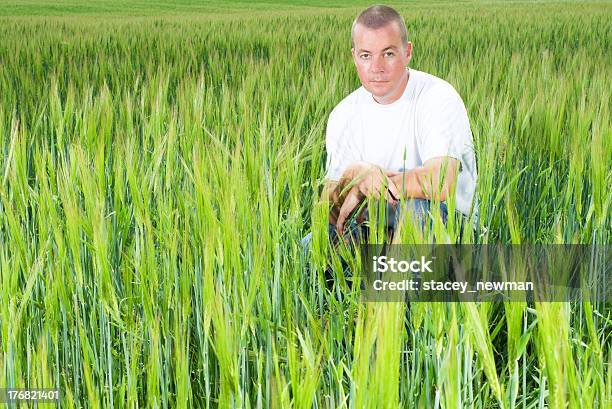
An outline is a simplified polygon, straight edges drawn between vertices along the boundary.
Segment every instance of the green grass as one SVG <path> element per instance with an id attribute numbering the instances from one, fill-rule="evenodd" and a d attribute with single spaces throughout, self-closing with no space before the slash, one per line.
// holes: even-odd
<path id="1" fill-rule="evenodd" d="M 326 245 L 326 208 L 316 202 L 325 169 L 324 132 L 328 113 L 342 98 L 359 85 L 349 54 L 349 26 L 358 9 L 303 7 L 262 3 L 207 4 L 81 3 L 63 1 L 50 6 L 34 1 L 0 7 L 0 164 L 0 387 L 60 387 L 63 407 L 341 407 L 608 408 L 612 403 L 611 315 L 609 303 L 412 304 L 408 317 L 410 335 L 404 331 L 405 305 L 365 305 L 341 276 L 330 293 L 323 283 L 323 268 L 331 254 Z M 612 8 L 607 3 L 490 3 L 483 9 L 474 4 L 422 4 L 401 8 L 415 46 L 412 66 L 449 80 L 465 99 L 474 133 L 479 174 L 480 221 L 475 235 L 465 240 L 480 243 L 610 243 L 612 194 L 610 101 Z M 298 242 L 312 227 L 314 240 L 307 270 Z M 434 228 L 438 242 L 456 241 L 456 226 Z"/>
<path id="2" fill-rule="evenodd" d="M 196 14 L 243 14 L 247 11 L 256 11 L 268 13 L 273 10 L 295 10 L 302 11 L 306 9 L 320 10 L 321 7 L 330 8 L 345 7 L 349 5 L 356 7 L 370 5 L 364 1 L 349 2 L 345 0 L 327 1 L 318 0 L 312 1 L 293 1 L 289 0 L 281 1 L 263 1 L 259 0 L 249 1 L 221 1 L 217 0 L 209 1 L 182 0 L 164 1 L 138 1 L 110 0 L 82 2 L 73 0 L 61 0 L 51 3 L 38 0 L 30 0 L 17 2 L 3 0 L 0 15 L 11 16 L 59 16 L 76 15 L 135 16 L 139 15 L 158 16 L 162 14 L 180 16 Z"/>

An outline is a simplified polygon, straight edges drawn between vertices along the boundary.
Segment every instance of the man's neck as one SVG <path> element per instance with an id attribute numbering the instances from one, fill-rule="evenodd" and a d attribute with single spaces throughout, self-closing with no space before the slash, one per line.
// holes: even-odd
<path id="1" fill-rule="evenodd" d="M 393 103 L 400 99 L 404 92 L 407 86 L 410 74 L 409 68 L 406 68 L 404 78 L 397 88 L 392 93 L 392 95 L 388 95 L 378 98 L 376 96 L 372 95 L 375 102 L 382 105 L 388 105 Z"/>

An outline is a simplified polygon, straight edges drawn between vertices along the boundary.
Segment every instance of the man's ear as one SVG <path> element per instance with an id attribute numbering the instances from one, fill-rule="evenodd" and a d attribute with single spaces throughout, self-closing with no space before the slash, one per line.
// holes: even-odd
<path id="1" fill-rule="evenodd" d="M 406 45 L 405 55 L 408 60 L 408 62 L 410 62 L 412 55 L 413 45 L 409 40 Z"/>
<path id="2" fill-rule="evenodd" d="M 353 46 L 351 49 L 351 53 L 353 60 L 353 61 L 356 65 L 356 60 L 355 49 Z"/>

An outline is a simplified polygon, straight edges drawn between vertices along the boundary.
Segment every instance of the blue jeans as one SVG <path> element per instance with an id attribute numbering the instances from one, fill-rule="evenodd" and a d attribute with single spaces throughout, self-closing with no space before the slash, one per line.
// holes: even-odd
<path id="1" fill-rule="evenodd" d="M 395 206 L 387 204 L 386 223 L 387 229 L 393 231 L 399 222 L 401 212 L 406 212 L 414 221 L 416 225 L 421 227 L 421 231 L 425 229 L 425 223 L 430 219 L 429 212 L 431 204 L 430 200 L 420 199 L 411 199 L 404 202 L 404 209 L 398 209 L 399 205 Z M 345 230 L 344 236 L 349 237 L 358 243 L 363 238 L 367 231 L 366 227 L 352 222 Z M 301 241 L 301 246 L 305 257 L 307 257 L 309 252 L 312 239 L 312 233 L 308 233 Z M 328 229 L 329 238 L 332 243 L 336 243 L 339 239 L 335 225 L 329 224 Z M 446 203 L 442 202 L 440 205 L 440 211 L 443 223 L 447 223 L 448 213 Z M 430 221 L 430 225 L 434 222 Z"/>

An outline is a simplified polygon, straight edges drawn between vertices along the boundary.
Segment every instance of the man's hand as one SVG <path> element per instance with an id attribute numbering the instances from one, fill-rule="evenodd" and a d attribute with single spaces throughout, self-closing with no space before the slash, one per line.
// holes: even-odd
<path id="1" fill-rule="evenodd" d="M 390 204 L 396 204 L 400 197 L 400 193 L 394 182 L 387 176 L 388 172 L 378 166 L 367 163 L 360 162 L 351 166 L 346 170 L 340 183 L 344 190 L 339 195 L 341 205 L 338 211 L 336 221 L 336 228 L 339 234 L 343 235 L 344 225 L 345 221 L 358 206 L 367 198 L 377 198 L 384 197 Z"/>

